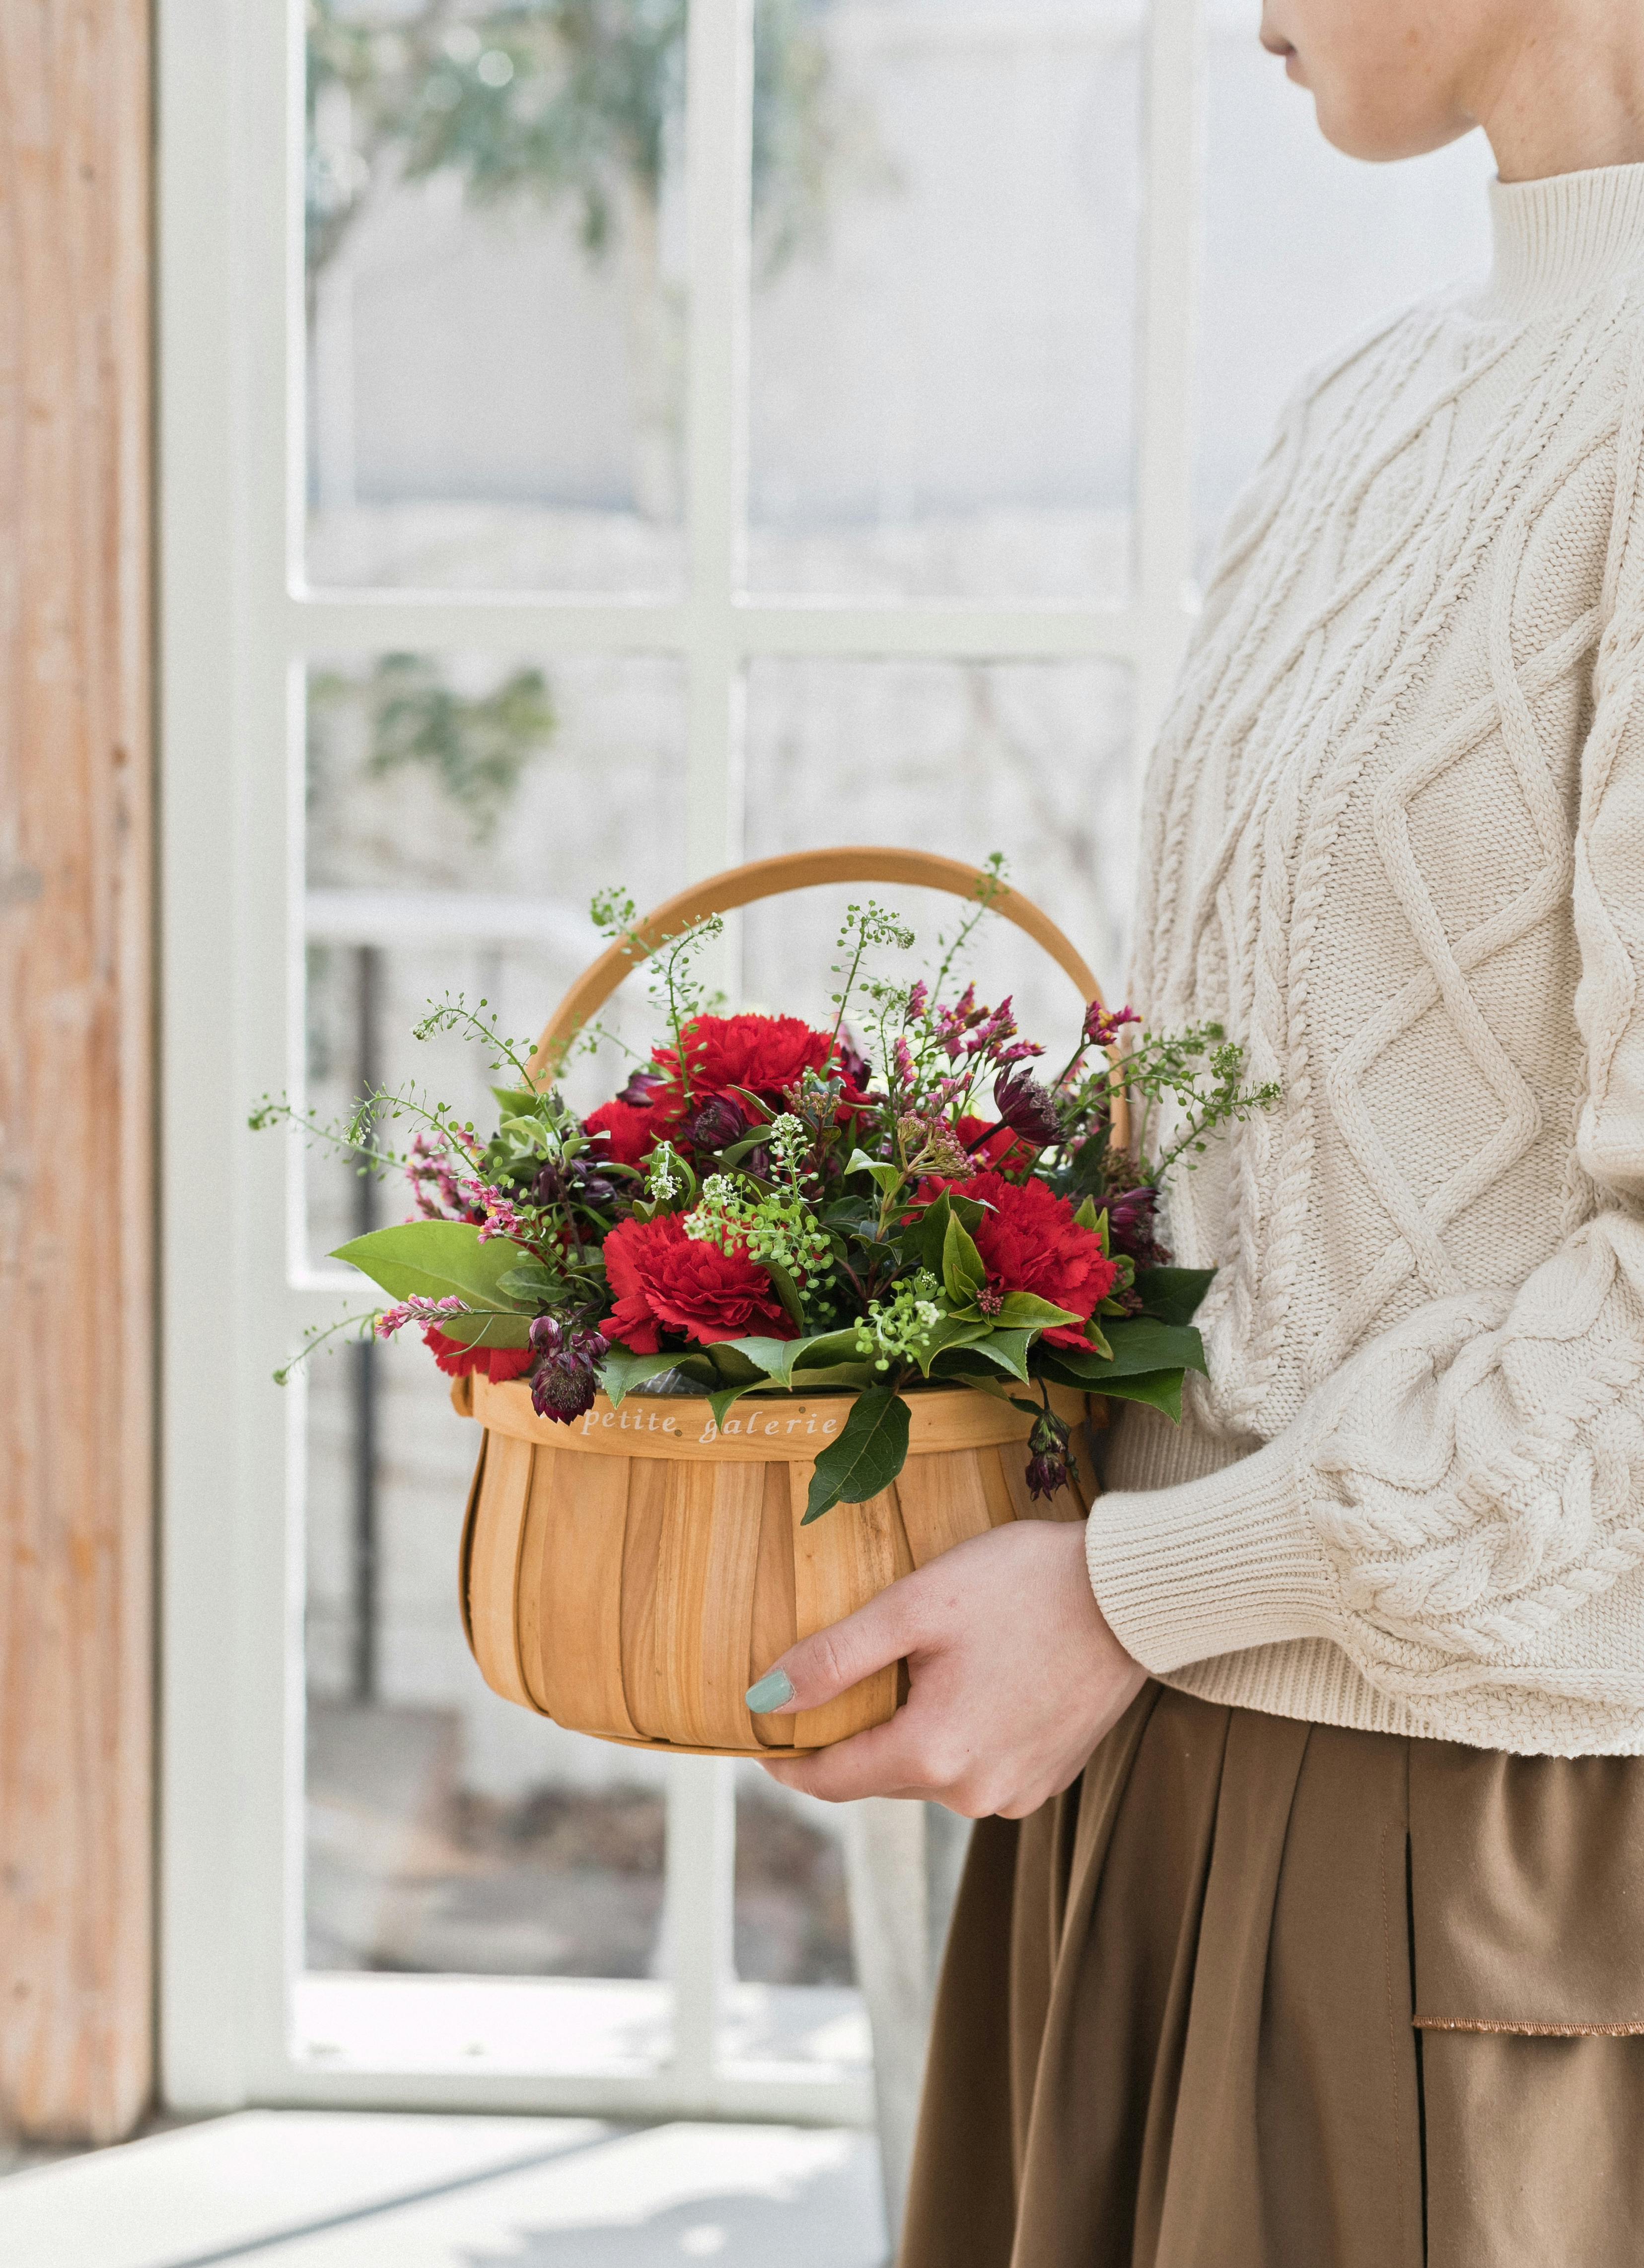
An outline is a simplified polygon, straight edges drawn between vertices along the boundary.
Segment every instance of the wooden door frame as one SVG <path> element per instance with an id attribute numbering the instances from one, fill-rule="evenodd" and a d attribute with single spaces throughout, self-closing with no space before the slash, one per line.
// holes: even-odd
<path id="1" fill-rule="evenodd" d="M 102 2143 L 129 2132 L 150 2100 L 153 2065 L 155 1332 L 151 102 L 150 0 L 0 0 L 0 1241 L 7 1373 L 0 1418 L 0 2122 L 31 2138 Z"/>

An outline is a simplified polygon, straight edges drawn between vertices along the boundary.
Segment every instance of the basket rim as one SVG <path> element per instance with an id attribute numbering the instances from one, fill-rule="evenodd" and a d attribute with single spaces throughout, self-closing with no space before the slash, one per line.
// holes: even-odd
<path id="1" fill-rule="evenodd" d="M 603 1394 L 584 1416 L 567 1424 L 537 1416 L 525 1379 L 497 1383 L 474 1373 L 468 1396 L 453 1398 L 458 1409 L 495 1432 L 571 1453 L 700 1462 L 811 1462 L 843 1429 L 844 1410 L 859 1389 L 834 1389 L 807 1395 L 786 1391 L 751 1394 L 728 1410 L 722 1428 L 712 1429 L 707 1395 L 625 1395 L 616 1408 Z M 982 1389 L 960 1383 L 910 1388 L 910 1454 L 935 1454 L 1027 1440 L 1034 1414 Z M 1086 1421 L 1088 1398 L 1073 1389 L 1048 1385 L 1052 1410 L 1073 1423 Z M 657 1421 L 671 1409 L 682 1416 L 678 1428 Z"/>

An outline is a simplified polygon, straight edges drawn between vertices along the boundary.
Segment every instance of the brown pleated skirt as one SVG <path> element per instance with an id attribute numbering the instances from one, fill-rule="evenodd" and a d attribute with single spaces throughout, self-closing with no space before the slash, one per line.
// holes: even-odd
<path id="1" fill-rule="evenodd" d="M 942 1973 L 901 2268 L 1622 2268 L 1644 2256 L 1644 1758 L 1525 1758 L 1224 1709 L 1150 1683 L 1067 1793 L 1026 1821 L 977 1822 Z"/>

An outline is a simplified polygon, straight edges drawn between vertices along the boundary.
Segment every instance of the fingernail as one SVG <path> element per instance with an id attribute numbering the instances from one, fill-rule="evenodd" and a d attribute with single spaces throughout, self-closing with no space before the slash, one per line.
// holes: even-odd
<path id="1" fill-rule="evenodd" d="M 747 1690 L 746 1705 L 753 1714 L 768 1713 L 784 1705 L 794 1697 L 794 1686 L 785 1671 L 777 1668 L 769 1672 Z"/>

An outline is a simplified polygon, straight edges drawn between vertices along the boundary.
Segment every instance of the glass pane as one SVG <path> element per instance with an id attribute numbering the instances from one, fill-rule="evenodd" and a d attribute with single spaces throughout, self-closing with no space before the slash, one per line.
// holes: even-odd
<path id="1" fill-rule="evenodd" d="M 1479 134 L 1420 160 L 1376 166 L 1345 158 L 1326 144 L 1315 124 L 1312 97 L 1286 81 L 1281 63 L 1258 47 L 1255 0 L 1220 0 L 1211 18 L 1198 344 L 1195 510 L 1203 560 L 1237 490 L 1264 455 L 1282 403 L 1306 371 L 1388 311 L 1488 263 L 1489 232 L 1485 185 L 1494 167 Z"/>
<path id="2" fill-rule="evenodd" d="M 457 1612 L 457 1550 L 478 1432 L 452 1411 L 439 1377 L 421 1344 L 393 1343 L 316 1359 L 308 1387 L 306 1966 L 320 1970 L 627 1977 L 657 1975 L 662 1901 L 666 1762 L 567 1733 L 492 1694 L 470 1658 Z"/>
<path id="3" fill-rule="evenodd" d="M 789 2062 L 866 2066 L 872 2059 L 866 2014 L 855 1981 L 844 1852 L 844 1812 L 772 1782 L 754 1762 L 734 1765 L 736 1807 L 734 1952 L 737 1983 L 728 2000 L 720 2052 L 730 2064 Z"/>
<path id="4" fill-rule="evenodd" d="M 594 890 L 621 884 L 645 908 L 682 887 L 684 700 L 681 666 L 665 659 L 559 657 L 544 665 L 489 657 L 395 655 L 313 664 L 308 687 L 306 932 L 308 954 L 307 1099 L 324 1122 L 343 1116 L 364 1086 L 411 1080 L 477 1117 L 490 1107 L 484 1053 L 453 1035 L 417 1042 L 411 1027 L 446 992 L 490 1002 L 509 1035 L 534 1041 L 566 987 L 601 947 L 587 911 Z M 306 1160 L 309 1258 L 315 1261 L 365 1225 L 372 1204 L 398 1204 L 400 1194 L 359 1180 L 350 1160 L 314 1149 Z M 620 1051 L 608 1046 L 597 1058 L 573 1058 L 565 1086 L 586 1108 L 623 1084 Z M 601 1020 L 637 1044 L 648 1034 L 643 984 L 621 992 Z"/>
<path id="5" fill-rule="evenodd" d="M 851 1984 L 854 1982 L 840 1811 L 771 1781 L 756 1763 L 737 1765 L 734 1938 L 734 1970 L 742 1981 L 787 1986 Z"/>
<path id="6" fill-rule="evenodd" d="M 752 666 L 748 697 L 748 855 L 850 841 L 917 845 L 980 863 L 997 849 L 1006 856 L 1012 879 L 1064 928 L 1106 984 L 1117 980 L 1130 902 L 1133 857 L 1129 673 L 1113 663 L 1038 664 L 770 659 Z M 818 1018 L 828 1013 L 829 968 L 844 892 L 814 892 L 751 909 L 745 917 L 744 990 L 749 1003 Z M 1051 962 L 1017 930 L 986 923 L 972 964 L 983 998 L 1014 994 L 1022 1028 L 1051 1047 L 1071 1038 L 1080 1017 L 1073 989 Z M 900 887 L 874 895 L 905 912 L 926 946 L 962 917 L 955 900 Z"/>
<path id="7" fill-rule="evenodd" d="M 469 1656 L 456 1610 L 456 1558 L 476 1431 L 453 1414 L 427 1353 L 409 1339 L 316 1357 L 307 1387 L 307 1953 L 314 1970 L 645 1978 L 658 1972 L 666 1763 L 565 1733 L 489 1692 Z M 646 904 L 681 886 L 682 685 L 671 661 L 397 657 L 315 663 L 309 681 L 306 933 L 308 1101 L 330 1120 L 372 1083 L 410 1079 L 480 1116 L 489 1105 L 484 1056 L 448 1038 L 419 1045 L 408 1035 L 427 1002 L 450 991 L 496 1005 L 504 1029 L 529 1040 L 599 943 L 586 914 L 594 887 L 623 881 Z M 360 1179 L 349 1158 L 308 1157 L 306 1248 L 316 1261 L 346 1237 L 409 1210 L 400 1187 Z M 589 1103 L 621 1080 L 611 1056 L 577 1069 Z"/>
<path id="8" fill-rule="evenodd" d="M 1142 8 L 1095 0 L 1028 11 L 1002 0 L 955 8 L 940 0 L 852 0 L 847 6 L 758 0 L 755 291 L 753 294 L 750 582 L 759 590 L 1119 600 L 1128 575 Z M 790 171 L 770 178 L 772 154 L 791 152 Z"/>
<path id="9" fill-rule="evenodd" d="M 682 576 L 680 442 L 683 321 L 682 147 L 685 0 L 635 0 L 596 10 L 545 4 L 409 5 L 403 0 L 309 0 L 306 209 L 308 578 L 313 584 L 671 592 Z"/>

